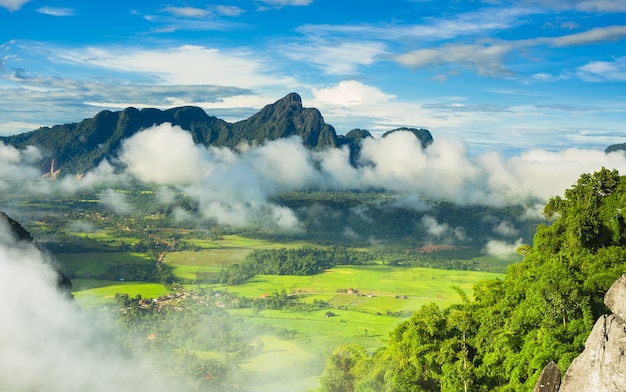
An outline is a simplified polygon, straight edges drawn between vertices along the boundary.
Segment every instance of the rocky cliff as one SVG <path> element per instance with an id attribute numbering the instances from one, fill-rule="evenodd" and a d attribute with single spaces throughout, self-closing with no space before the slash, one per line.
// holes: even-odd
<path id="1" fill-rule="evenodd" d="M 547 366 L 535 387 L 534 392 L 554 392 L 621 392 L 626 391 L 626 273 L 610 287 L 605 296 L 604 301 L 613 314 L 600 316 L 585 343 L 585 349 L 571 364 L 566 372 L 560 387 L 553 376 L 560 373 L 553 363 Z"/>

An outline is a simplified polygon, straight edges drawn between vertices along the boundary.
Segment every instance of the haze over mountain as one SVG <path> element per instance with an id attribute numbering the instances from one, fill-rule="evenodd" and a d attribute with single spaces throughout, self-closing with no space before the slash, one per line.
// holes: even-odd
<path id="1" fill-rule="evenodd" d="M 122 141 L 151 126 L 168 123 L 188 131 L 192 136 L 194 143 L 209 146 L 234 148 L 243 143 L 254 145 L 296 135 L 300 137 L 304 146 L 311 149 L 346 146 L 350 149 L 354 163 L 359 150 L 362 139 L 372 137 L 367 130 L 354 130 L 345 135 L 338 136 L 334 128 L 325 122 L 320 112 L 316 108 L 303 108 L 300 96 L 294 92 L 267 106 L 246 120 L 230 123 L 216 117 L 207 115 L 205 111 L 198 107 L 187 106 L 174 108 L 163 111 L 151 108 L 139 110 L 131 107 L 119 112 L 102 111 L 92 118 L 76 123 L 45 127 L 26 133 L 0 139 L 6 143 L 20 149 L 30 146 L 36 146 L 44 156 L 35 164 L 44 172 L 60 170 L 61 174 L 74 173 L 83 173 L 96 167 L 103 159 L 112 159 L 120 148 Z M 425 148 L 433 141 L 432 135 L 426 129 L 401 128 L 386 132 L 385 136 L 399 130 L 413 132 Z"/>

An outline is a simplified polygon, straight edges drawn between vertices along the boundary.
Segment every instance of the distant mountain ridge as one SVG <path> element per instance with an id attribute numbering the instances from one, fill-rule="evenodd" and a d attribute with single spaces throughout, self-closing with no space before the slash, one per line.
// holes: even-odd
<path id="1" fill-rule="evenodd" d="M 605 149 L 605 152 L 608 153 L 618 151 L 626 151 L 626 143 L 620 143 L 618 144 L 613 144 L 609 146 Z"/>
<path id="2" fill-rule="evenodd" d="M 338 135 L 333 127 L 325 122 L 318 109 L 303 107 L 301 97 L 295 93 L 291 93 L 281 99 L 266 106 L 257 113 L 247 119 L 233 123 L 209 115 L 200 107 L 186 106 L 163 110 L 148 108 L 139 110 L 132 107 L 116 112 L 105 110 L 88 119 L 75 123 L 43 127 L 33 131 L 0 139 L 6 144 L 21 148 L 32 145 L 40 149 L 45 157 L 36 164 L 45 173 L 55 173 L 68 174 L 83 173 L 97 166 L 102 159 L 114 157 L 123 140 L 144 129 L 167 122 L 189 131 L 195 143 L 207 146 L 234 147 L 243 142 L 255 144 L 296 135 L 300 136 L 305 146 L 312 149 L 348 146 L 351 153 L 351 160 L 354 165 L 360 152 L 360 147 L 363 139 L 373 137 L 368 130 L 354 129 L 344 136 Z M 400 130 L 413 132 L 425 148 L 434 140 L 428 129 L 400 128 L 385 134 Z"/>

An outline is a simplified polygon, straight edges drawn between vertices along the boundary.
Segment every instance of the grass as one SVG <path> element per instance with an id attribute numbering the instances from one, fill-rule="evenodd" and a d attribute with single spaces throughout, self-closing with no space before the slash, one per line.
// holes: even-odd
<path id="1" fill-rule="evenodd" d="M 185 240 L 188 242 L 200 246 L 205 249 L 198 251 L 184 251 L 168 253 L 165 257 L 164 261 L 167 265 L 172 267 L 172 272 L 177 278 L 185 280 L 196 280 L 199 274 L 203 276 L 217 273 L 220 269 L 229 265 L 243 261 L 248 254 L 256 249 L 298 248 L 306 245 L 306 242 L 279 243 L 247 238 L 236 235 L 225 235 L 221 239 L 213 241 L 205 240 Z"/>
<path id="2" fill-rule="evenodd" d="M 167 264 L 173 266 L 206 267 L 220 267 L 227 266 L 234 263 L 240 262 L 253 250 L 246 248 L 215 248 L 199 251 L 191 251 L 171 252 L 166 254 L 164 261 Z"/>
<path id="3" fill-rule="evenodd" d="M 338 266 L 319 275 L 311 276 L 277 276 L 263 275 L 257 276 L 241 286 L 228 287 L 228 290 L 241 296 L 257 298 L 262 295 L 285 290 L 291 294 L 303 296 L 303 300 L 323 299 L 330 302 L 335 306 L 351 306 L 363 311 L 378 312 L 409 310 L 415 310 L 424 304 L 434 302 L 444 307 L 461 300 L 455 286 L 465 291 L 471 297 L 472 286 L 481 280 L 503 277 L 504 275 L 484 272 L 451 270 L 444 270 L 413 267 L 396 267 L 385 265 L 369 265 L 365 266 Z M 338 292 L 352 288 L 364 296 Z M 406 299 L 397 299 L 396 296 L 406 296 Z"/>
<path id="4" fill-rule="evenodd" d="M 154 263 L 153 259 L 145 254 L 141 253 L 125 252 L 85 252 L 83 253 L 75 253 L 59 254 L 55 255 L 61 266 L 61 268 L 69 274 L 75 276 L 92 276 L 104 273 L 110 265 L 118 265 L 138 263 Z"/>
<path id="5" fill-rule="evenodd" d="M 171 293 L 168 289 L 161 284 L 141 282 L 127 282 L 81 279 L 72 280 L 74 297 L 79 305 L 87 307 L 98 305 L 102 305 L 113 300 L 116 293 L 125 293 L 132 297 L 139 295 L 145 298 L 154 298 Z"/>
<path id="6" fill-rule="evenodd" d="M 261 343 L 263 348 L 260 354 L 240 364 L 241 368 L 248 371 L 261 372 L 271 371 L 290 366 L 295 362 L 311 359 L 313 356 L 292 341 L 283 340 L 269 335 L 263 335 L 256 339 L 253 344 L 257 345 Z"/>

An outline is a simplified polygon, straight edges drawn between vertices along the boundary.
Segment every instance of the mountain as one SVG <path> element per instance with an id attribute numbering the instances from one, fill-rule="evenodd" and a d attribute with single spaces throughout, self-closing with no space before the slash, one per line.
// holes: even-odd
<path id="1" fill-rule="evenodd" d="M 386 137 L 393 133 L 400 131 L 410 132 L 414 134 L 421 142 L 422 148 L 426 148 L 434 142 L 433 138 L 431 134 L 428 130 L 424 129 L 417 129 L 413 128 L 401 127 L 402 128 L 395 129 L 384 133 L 382 137 Z"/>
<path id="2" fill-rule="evenodd" d="M 615 144 L 608 146 L 605 150 L 606 153 L 608 153 L 616 151 L 626 151 L 626 143 L 621 143 L 619 144 Z"/>
<path id="3" fill-rule="evenodd" d="M 23 148 L 29 145 L 36 147 L 45 155 L 37 164 L 43 173 L 55 174 L 82 173 L 96 166 L 103 159 L 115 156 L 123 140 L 142 130 L 157 124 L 168 122 L 178 126 L 190 132 L 195 143 L 207 146 L 234 147 L 243 142 L 255 144 L 296 135 L 300 136 L 305 146 L 312 149 L 341 147 L 346 146 L 350 149 L 352 162 L 356 164 L 362 140 L 372 137 L 367 130 L 354 129 L 344 136 L 338 136 L 334 128 L 325 122 L 319 110 L 312 108 L 303 108 L 300 95 L 291 93 L 281 99 L 266 106 L 248 119 L 233 123 L 209 115 L 200 108 L 191 106 L 180 107 L 164 110 L 149 108 L 139 110 L 131 107 L 117 112 L 106 110 L 100 112 L 94 117 L 75 123 L 43 127 L 33 131 L 8 137 L 1 137 L 0 141 L 18 148 Z M 410 130 L 421 140 L 424 147 L 432 142 L 432 136 L 429 131 L 409 128 L 401 128 L 397 130 Z"/>

